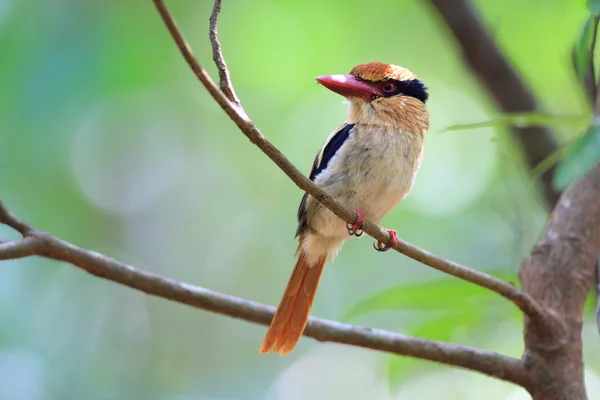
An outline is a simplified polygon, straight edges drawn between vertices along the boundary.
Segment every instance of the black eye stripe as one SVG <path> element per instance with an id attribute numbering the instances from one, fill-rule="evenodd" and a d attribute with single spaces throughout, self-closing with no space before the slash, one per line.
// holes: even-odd
<path id="1" fill-rule="evenodd" d="M 396 86 L 396 90 L 392 92 L 384 94 L 384 97 L 389 97 L 394 96 L 400 94 L 407 96 L 413 97 L 425 103 L 429 97 L 427 89 L 423 83 L 418 79 L 417 79 L 403 81 L 391 80 Z"/>

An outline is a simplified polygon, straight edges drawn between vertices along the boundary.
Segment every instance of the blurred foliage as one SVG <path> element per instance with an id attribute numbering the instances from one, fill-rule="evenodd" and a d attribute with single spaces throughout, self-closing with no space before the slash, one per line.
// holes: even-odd
<path id="1" fill-rule="evenodd" d="M 597 31 L 600 20 L 600 0 L 588 0 L 587 5 L 589 13 L 578 38 L 573 46 L 572 53 L 572 58 L 576 74 L 582 87 L 587 90 L 591 107 L 595 109 L 597 87 L 599 80 L 596 76 L 596 72 L 594 56 L 597 39 Z M 570 184 L 590 170 L 600 159 L 600 128 L 598 124 L 598 117 L 594 117 L 592 124 L 587 130 L 565 153 L 556 171 L 554 178 L 554 184 L 558 189 L 563 190 Z"/>
<path id="2" fill-rule="evenodd" d="M 409 286 L 403 284 L 380 291 L 370 297 L 363 299 L 352 308 L 345 317 L 349 319 L 356 318 L 375 311 L 395 309 L 407 309 L 451 311 L 459 312 L 472 309 L 474 305 L 480 305 L 498 295 L 481 287 L 462 280 L 445 278 L 419 283 L 414 283 Z M 489 270 L 485 272 L 502 279 L 516 281 L 516 274 L 509 274 L 501 270 L 495 272 Z"/>
<path id="3" fill-rule="evenodd" d="M 0 197 L 15 212 L 36 226 L 67 240 L 166 276 L 261 302 L 276 304 L 293 265 L 295 216 L 301 193 L 267 158 L 254 148 L 203 90 L 182 59 L 150 2 L 141 0 L 100 2 L 0 0 Z M 382 222 L 407 240 L 434 253 L 514 281 L 520 260 L 529 252 L 547 218 L 536 185 L 506 127 L 512 117 L 498 117 L 485 92 L 462 63 L 455 42 L 427 2 L 377 0 L 367 8 L 362 1 L 272 0 L 225 0 L 218 31 L 237 92 L 254 122 L 290 160 L 307 172 L 324 139 L 347 118 L 342 99 L 314 84 L 314 76 L 347 72 L 356 64 L 376 60 L 404 65 L 417 73 L 430 87 L 431 132 L 427 137 L 424 161 L 412 194 Z M 183 399 L 346 399 L 479 398 L 483 390 L 490 399 L 527 398 L 512 385 L 429 363 L 305 339 L 288 358 L 257 355 L 265 328 L 153 298 L 82 273 L 71 266 L 38 259 L 3 262 L 0 275 L 0 399 Z M 350 241 L 324 274 L 312 314 L 336 320 L 351 316 L 354 323 L 481 347 L 519 357 L 522 350 L 522 316 L 507 302 L 476 287 L 447 277 L 397 254 L 376 254 L 366 239 Z M 497 2 L 477 0 L 475 4 L 510 59 L 541 100 L 550 119 L 520 119 L 516 122 L 550 124 L 563 147 L 581 136 L 580 116 L 589 116 L 589 104 L 569 63 L 570 50 L 589 14 L 585 2 L 516 0 Z M 211 0 L 168 3 L 203 66 L 215 76 L 207 34 Z M 591 305 L 586 313 L 585 347 L 591 398 L 598 393 L 599 353 Z M 447 127 L 493 121 L 441 134 Z M 0 228 L 0 240 L 15 234 Z"/>
<path id="4" fill-rule="evenodd" d="M 595 122 L 578 141 L 567 151 L 557 169 L 555 174 L 554 181 L 557 187 L 564 190 L 567 186 L 578 178 L 582 176 L 594 166 L 600 158 L 600 126 Z"/>

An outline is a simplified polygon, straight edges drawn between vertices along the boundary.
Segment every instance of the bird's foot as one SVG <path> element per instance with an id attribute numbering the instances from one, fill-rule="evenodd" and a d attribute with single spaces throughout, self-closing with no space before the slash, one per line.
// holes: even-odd
<path id="1" fill-rule="evenodd" d="M 356 216 L 356 220 L 354 224 L 347 223 L 347 227 L 348 233 L 351 236 L 355 235 L 353 236 L 359 237 L 363 234 L 362 227 L 365 221 L 364 214 L 358 209 L 354 209 L 353 211 L 355 212 Z"/>
<path id="2" fill-rule="evenodd" d="M 373 245 L 376 250 L 382 252 L 389 250 L 391 248 L 395 247 L 398 242 L 399 238 L 398 240 L 397 232 L 394 230 L 383 229 L 387 231 L 390 236 L 390 243 L 388 244 L 383 243 L 379 241 L 374 243 Z"/>

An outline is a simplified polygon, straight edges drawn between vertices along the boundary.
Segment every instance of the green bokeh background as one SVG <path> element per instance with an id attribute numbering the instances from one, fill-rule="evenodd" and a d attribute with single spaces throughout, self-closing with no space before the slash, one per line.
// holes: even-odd
<path id="1" fill-rule="evenodd" d="M 0 0 L 0 198 L 18 215 L 61 238 L 168 277 L 264 303 L 276 304 L 293 266 L 295 215 L 301 192 L 275 165 L 245 138 L 199 84 L 182 59 L 150 1 Z M 442 256 L 515 282 L 520 260 L 526 255 L 546 222 L 543 202 L 506 130 L 491 128 L 441 133 L 447 126 L 489 120 L 496 113 L 484 90 L 464 67 L 454 41 L 427 1 L 225 0 L 220 23 L 220 37 L 237 92 L 257 126 L 300 169 L 307 172 L 325 137 L 345 120 L 347 110 L 340 97 L 314 84 L 314 76 L 346 72 L 359 63 L 382 60 L 412 69 L 430 88 L 431 133 L 427 136 L 424 162 L 412 194 L 383 221 L 404 239 Z M 136 399 L 203 400 L 260 399 L 478 399 L 528 399 L 524 390 L 483 376 L 415 360 L 304 339 L 290 357 L 259 356 L 257 351 L 266 328 L 168 302 L 92 277 L 71 266 L 39 259 L 3 262 L 0 271 L 0 399 Z M 481 347 L 519 357 L 522 350 L 521 315 L 502 298 L 444 275 L 397 254 L 372 252 L 371 238 L 350 241 L 324 274 L 313 312 L 316 316 Z M 586 115 L 589 111 L 570 66 L 569 51 L 587 14 L 584 1 L 482 0 L 475 2 L 496 38 L 548 112 L 561 115 Z M 201 63 L 215 76 L 207 34 L 212 1 L 168 2 Z M 584 333 L 589 397 L 600 396 L 600 348 L 591 311 L 587 313 Z M 582 133 L 577 127 L 555 127 L 556 136 L 562 144 Z M 0 239 L 17 237 L 1 227 Z"/>

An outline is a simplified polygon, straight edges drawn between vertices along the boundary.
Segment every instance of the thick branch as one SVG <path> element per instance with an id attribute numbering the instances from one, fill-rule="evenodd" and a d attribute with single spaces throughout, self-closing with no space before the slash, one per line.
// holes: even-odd
<path id="1" fill-rule="evenodd" d="M 523 262 L 520 274 L 524 289 L 542 305 L 557 315 L 566 327 L 565 339 L 558 348 L 549 344 L 547 332 L 539 329 L 527 320 L 525 326 L 526 362 L 539 385 L 529 389 L 536 399 L 557 398 L 586 399 L 583 378 L 582 342 L 581 332 L 582 326 L 582 316 L 586 297 L 590 288 L 600 245 L 600 165 L 596 167 L 564 192 L 553 212 L 546 228 L 530 257 Z"/>
<path id="2" fill-rule="evenodd" d="M 128 286 L 154 296 L 160 297 L 205 310 L 268 326 L 274 313 L 273 307 L 211 291 L 207 289 L 180 282 L 149 272 L 143 271 L 93 251 L 86 250 L 37 230 L 19 221 L 29 232 L 25 238 L 19 241 L 0 244 L 0 260 L 20 258 L 32 255 L 38 255 L 57 260 L 67 262 L 93 275 Z M 311 317 L 305 330 L 304 335 L 322 342 L 334 342 L 357 346 L 446 364 L 476 371 L 523 386 L 527 383 L 527 375 L 519 360 L 495 353 L 463 346 L 427 340 L 381 330 L 367 328 Z M 0 217 L 2 210 L 7 211 L 0 202 Z"/>
<path id="3" fill-rule="evenodd" d="M 557 348 L 548 333 L 526 319 L 525 324 L 525 337 L 526 351 L 524 360 L 538 384 L 528 389 L 535 399 L 557 398 L 580 399 L 587 398 L 583 376 L 583 347 L 581 334 L 584 307 L 591 284 L 596 273 L 600 248 L 600 162 L 597 166 L 568 188 L 561 197 L 552 214 L 544 232 L 529 257 L 522 264 L 520 274 L 524 289 L 529 293 L 542 305 L 557 315 L 565 328 L 564 339 Z M 600 117 L 600 90 L 595 89 L 595 120 Z"/>
<path id="4" fill-rule="evenodd" d="M 153 0 L 168 29 L 186 61 L 198 78 L 215 100 L 236 124 L 240 130 L 276 164 L 298 187 L 309 194 L 346 222 L 355 223 L 355 213 L 345 209 L 329 195 L 302 174 L 258 129 L 246 114 L 242 114 L 225 96 L 217 87 L 195 58 L 172 17 L 162 0 Z M 551 329 L 556 322 L 526 294 L 515 287 L 499 279 L 481 272 L 473 270 L 454 262 L 443 259 L 418 248 L 400 239 L 394 249 L 399 252 L 413 259 L 447 274 L 457 277 L 493 291 L 510 300 L 540 325 Z M 362 230 L 366 233 L 381 242 L 389 244 L 389 234 L 380 227 L 366 220 Z"/>
<path id="5" fill-rule="evenodd" d="M 429 0 L 438 11 L 457 40 L 467 65 L 487 89 L 489 94 L 498 105 L 501 110 L 507 113 L 530 112 L 541 112 L 533 94 L 520 78 L 516 71 L 508 62 L 483 24 L 478 13 L 468 0 Z M 512 127 L 511 131 L 516 140 L 521 144 L 527 162 L 532 169 L 558 149 L 556 141 L 548 128 L 540 126 L 538 127 Z M 554 166 L 540 176 L 545 201 L 550 209 L 554 206 L 560 194 L 553 188 L 552 181 Z"/>

